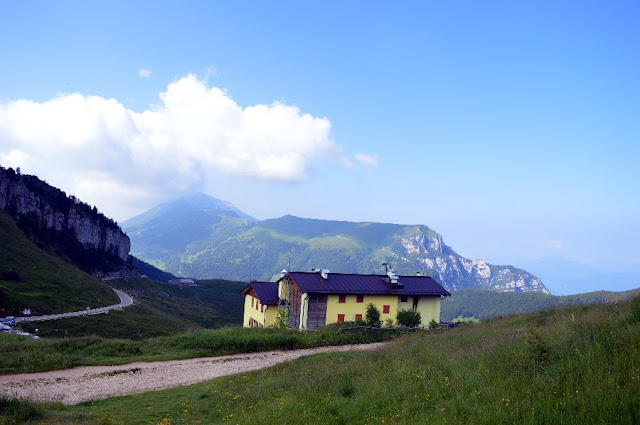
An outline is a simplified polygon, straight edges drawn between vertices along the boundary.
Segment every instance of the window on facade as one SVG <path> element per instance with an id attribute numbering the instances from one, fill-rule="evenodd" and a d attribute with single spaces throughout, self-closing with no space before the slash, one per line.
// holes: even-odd
<path id="1" fill-rule="evenodd" d="M 254 305 L 254 298 L 251 298 L 251 306 L 253 309 Z"/>
<path id="2" fill-rule="evenodd" d="M 383 313 L 385 314 L 389 314 L 390 312 L 390 305 L 383 305 Z"/>
<path id="3" fill-rule="evenodd" d="M 340 295 L 339 298 L 339 303 L 346 303 L 346 296 L 344 295 Z"/>
<path id="4" fill-rule="evenodd" d="M 356 300 L 357 303 L 363 303 L 363 297 L 364 299 L 363 295 L 357 295 Z"/>
<path id="5" fill-rule="evenodd" d="M 363 315 L 361 314 L 356 314 L 355 317 L 356 320 L 359 321 L 363 320 Z"/>
<path id="6" fill-rule="evenodd" d="M 406 302 L 408 301 L 408 296 L 404 295 L 402 296 L 401 297 L 401 302 L 405 303 Z"/>
<path id="7" fill-rule="evenodd" d="M 258 310 L 259 305 L 259 301 L 256 301 L 255 309 Z"/>
<path id="8" fill-rule="evenodd" d="M 264 305 L 261 305 L 261 312 L 264 312 Z"/>
<path id="9" fill-rule="evenodd" d="M 345 314 L 338 314 L 337 323 L 344 323 L 345 319 Z"/>

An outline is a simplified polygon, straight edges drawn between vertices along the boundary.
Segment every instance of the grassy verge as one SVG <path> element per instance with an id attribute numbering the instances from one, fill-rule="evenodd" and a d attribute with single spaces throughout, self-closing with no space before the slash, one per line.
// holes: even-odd
<path id="1" fill-rule="evenodd" d="M 411 334 L 377 351 L 318 354 L 260 371 L 227 377 L 186 387 L 116 398 L 69 407 L 42 405 L 46 423 L 157 424 L 192 424 L 225 423 L 257 425 L 279 423 L 347 424 L 414 424 L 418 423 L 479 424 L 513 423 L 522 424 L 640 424 L 640 297 L 632 301 L 615 305 L 581 306 L 467 325 L 452 331 Z"/>
<path id="2" fill-rule="evenodd" d="M 144 339 L 139 341 L 108 339 L 94 336 L 77 338 L 33 340 L 7 334 L 0 334 L 0 374 L 42 371 L 67 368 L 85 365 L 106 365 L 123 364 L 135 361 L 150 361 L 204 357 L 238 353 L 286 349 L 309 348 L 317 346 L 375 342 L 392 338 L 396 334 L 376 332 L 352 334 L 337 334 L 337 327 L 327 327 L 321 332 L 301 332 L 292 330 L 254 329 L 236 327 L 182 333 L 174 336 Z"/>

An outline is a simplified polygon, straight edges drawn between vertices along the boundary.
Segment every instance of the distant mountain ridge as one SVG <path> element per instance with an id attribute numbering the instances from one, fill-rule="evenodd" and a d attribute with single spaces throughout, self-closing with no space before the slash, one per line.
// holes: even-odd
<path id="1" fill-rule="evenodd" d="M 258 221 L 224 202 L 203 194 L 197 195 L 162 205 L 122 223 L 132 242 L 132 253 L 139 258 L 173 274 L 198 278 L 220 278 L 236 280 L 268 280 L 281 269 L 306 270 L 316 267 L 328 268 L 336 272 L 376 273 L 381 271 L 381 264 L 385 262 L 392 264 L 400 274 L 413 274 L 417 271 L 422 271 L 434 277 L 449 290 L 466 289 L 483 289 L 520 292 L 535 291 L 548 293 L 547 289 L 538 278 L 523 270 L 510 266 L 491 265 L 481 260 L 469 260 L 459 255 L 445 243 L 440 235 L 425 225 L 412 226 L 383 223 L 360 223 L 302 218 L 288 215 L 280 218 Z"/>
<path id="2" fill-rule="evenodd" d="M 498 293 L 494 291 L 476 290 L 462 290 L 453 292 L 451 297 L 443 299 L 441 305 L 441 320 L 450 321 L 456 318 L 473 318 L 481 320 L 497 316 L 504 316 L 527 313 L 554 308 L 560 308 L 571 305 L 582 305 L 620 302 L 640 295 L 640 288 L 620 292 L 606 291 L 598 291 L 561 296 L 546 294 L 538 292 L 520 293 Z"/>

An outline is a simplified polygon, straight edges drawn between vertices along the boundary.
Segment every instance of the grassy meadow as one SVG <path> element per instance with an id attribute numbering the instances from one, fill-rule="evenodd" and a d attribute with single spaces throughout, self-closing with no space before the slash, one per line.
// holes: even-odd
<path id="1" fill-rule="evenodd" d="M 4 419 L 23 417 L 45 424 L 206 424 L 210 423 L 259 424 L 311 423 L 316 424 L 581 424 L 640 424 L 640 297 L 617 304 L 575 306 L 472 324 L 448 331 L 431 331 L 406 335 L 377 351 L 318 354 L 260 371 L 236 375 L 186 387 L 115 398 L 72 406 L 23 402 L 6 410 Z M 190 344 L 184 339 L 182 349 Z"/>

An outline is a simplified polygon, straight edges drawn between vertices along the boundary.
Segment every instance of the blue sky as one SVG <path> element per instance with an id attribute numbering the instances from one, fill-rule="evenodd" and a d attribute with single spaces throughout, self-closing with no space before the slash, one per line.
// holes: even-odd
<path id="1" fill-rule="evenodd" d="M 108 2 L 100 4 L 81 2 L 0 2 L 0 163 L 37 175 L 121 221 L 164 200 L 198 190 L 228 201 L 259 219 L 290 214 L 315 218 L 425 224 L 442 234 L 446 242 L 464 256 L 506 264 L 549 256 L 640 272 L 640 5 L 636 2 L 507 2 L 292 2 Z"/>

